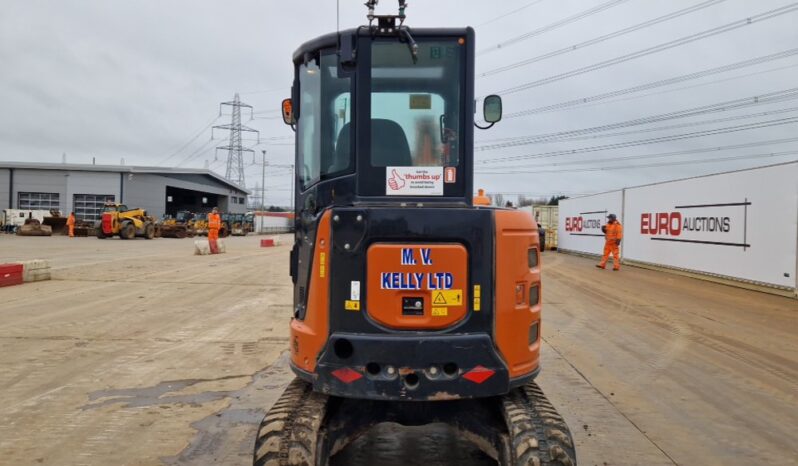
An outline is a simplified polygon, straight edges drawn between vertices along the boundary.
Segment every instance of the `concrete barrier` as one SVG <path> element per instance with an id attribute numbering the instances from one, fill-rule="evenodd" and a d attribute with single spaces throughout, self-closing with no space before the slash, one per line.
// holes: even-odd
<path id="1" fill-rule="evenodd" d="M 51 278 L 50 266 L 49 261 L 43 260 L 31 260 L 19 262 L 23 267 L 23 282 L 33 282 L 46 280 L 50 280 Z"/>
<path id="2" fill-rule="evenodd" d="M 19 285 L 23 283 L 23 269 L 21 265 L 16 263 L 7 263 L 3 264 L 0 264 L 0 287 Z"/>
<path id="3" fill-rule="evenodd" d="M 51 279 L 50 266 L 48 261 L 44 260 L 31 260 L 5 264 L 0 264 L 0 286 L 10 286 L 30 282 L 42 281 Z"/>
<path id="4" fill-rule="evenodd" d="M 205 255 L 225 253 L 226 251 L 226 244 L 224 240 L 220 239 L 216 240 L 216 248 L 212 248 L 210 241 L 206 239 L 200 240 L 194 240 L 195 250 L 194 255 Z"/>
<path id="5" fill-rule="evenodd" d="M 279 245 L 279 238 L 277 237 L 269 237 L 271 238 L 261 239 L 260 244 L 261 247 L 273 247 Z"/>

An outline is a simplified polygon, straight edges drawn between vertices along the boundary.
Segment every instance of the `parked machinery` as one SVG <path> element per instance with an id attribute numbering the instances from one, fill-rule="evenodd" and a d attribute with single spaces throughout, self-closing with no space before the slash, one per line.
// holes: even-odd
<path id="1" fill-rule="evenodd" d="M 154 219 L 148 215 L 144 209 L 137 208 L 132 209 L 122 204 L 110 203 L 106 205 L 100 221 L 96 223 L 97 233 L 97 238 L 102 239 L 117 235 L 122 239 L 132 239 L 138 236 L 147 239 L 153 239 L 156 235 L 156 227 Z"/>
<path id="2" fill-rule="evenodd" d="M 167 217 L 160 223 L 161 236 L 168 238 L 179 238 L 194 237 L 197 233 L 194 224 L 195 215 L 191 212 L 187 211 L 180 211 L 173 217 Z"/>
<path id="3" fill-rule="evenodd" d="M 252 217 L 247 214 L 226 214 L 226 219 L 223 215 L 223 222 L 226 222 L 230 229 L 230 234 L 234 236 L 244 236 L 253 231 Z"/>
<path id="4" fill-rule="evenodd" d="M 57 235 L 68 235 L 67 217 L 62 215 L 60 211 L 56 209 L 52 209 L 49 211 L 50 215 L 49 216 L 45 216 L 41 223 L 42 225 L 51 227 L 52 234 Z"/>
<path id="5" fill-rule="evenodd" d="M 37 219 L 41 224 L 48 215 L 52 215 L 52 211 L 42 210 L 3 209 L 0 213 L 0 223 L 3 227 L 3 231 L 7 233 L 15 233 L 30 219 Z"/>
<path id="6" fill-rule="evenodd" d="M 197 213 L 194 218 L 193 223 L 196 234 L 200 236 L 207 236 L 208 232 L 207 213 Z"/>
<path id="7" fill-rule="evenodd" d="M 52 236 L 52 228 L 48 225 L 44 225 L 37 219 L 33 218 L 29 218 L 25 220 L 24 224 L 17 229 L 16 234 L 20 236 Z"/>

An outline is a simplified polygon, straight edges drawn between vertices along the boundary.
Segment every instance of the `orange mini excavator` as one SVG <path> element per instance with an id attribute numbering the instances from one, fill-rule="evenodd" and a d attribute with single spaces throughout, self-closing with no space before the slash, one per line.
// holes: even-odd
<path id="1" fill-rule="evenodd" d="M 256 465 L 325 465 L 351 441 L 379 422 L 394 422 L 405 425 L 446 422 L 502 465 L 574 465 L 576 453 L 568 427 L 533 380 L 540 371 L 541 288 L 540 251 L 537 227 L 529 212 L 473 204 L 473 128 L 487 129 L 501 119 L 501 98 L 494 95 L 483 98 L 483 126 L 476 125 L 474 86 L 475 34 L 473 28 L 411 29 L 405 25 L 405 2 L 400 0 L 399 15 L 376 15 L 370 0 L 367 26 L 321 36 L 302 45 L 293 55 L 294 77 L 291 98 L 282 102 L 283 118 L 296 132 L 296 237 L 290 257 L 290 273 L 294 283 L 294 314 L 290 324 L 290 364 L 297 377 L 265 417 L 259 429 L 254 456 Z"/>

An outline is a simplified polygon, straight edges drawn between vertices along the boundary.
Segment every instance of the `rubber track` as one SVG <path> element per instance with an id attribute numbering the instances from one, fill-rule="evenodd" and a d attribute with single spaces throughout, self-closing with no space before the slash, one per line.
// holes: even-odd
<path id="1" fill-rule="evenodd" d="M 504 415 L 511 441 L 510 461 L 508 466 L 576 466 L 576 459 L 573 441 L 571 434 L 564 420 L 557 412 L 537 385 L 533 382 L 511 392 L 502 399 Z"/>
<path id="2" fill-rule="evenodd" d="M 328 397 L 312 392 L 312 386 L 296 378 L 289 385 L 283 394 L 266 415 L 260 426 L 255 448 L 254 465 L 259 466 L 315 466 L 318 448 L 318 433 L 322 423 Z"/>

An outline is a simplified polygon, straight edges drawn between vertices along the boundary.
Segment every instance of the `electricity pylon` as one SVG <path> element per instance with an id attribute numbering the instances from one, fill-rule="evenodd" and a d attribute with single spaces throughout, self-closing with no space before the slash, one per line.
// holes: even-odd
<path id="1" fill-rule="evenodd" d="M 252 149 L 243 147 L 241 132 L 253 132 L 258 133 L 258 143 L 259 141 L 259 131 L 241 124 L 241 107 L 249 108 L 252 117 L 253 107 L 240 101 L 239 94 L 236 93 L 233 101 L 220 103 L 220 115 L 223 106 L 227 105 L 232 107 L 232 117 L 231 124 L 214 126 L 213 129 L 225 129 L 230 131 L 229 145 L 216 147 L 216 150 L 222 149 L 228 151 L 228 155 L 225 178 L 241 187 L 245 187 L 245 175 L 243 157 L 243 152 L 250 152 L 254 154 Z"/>

